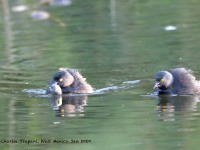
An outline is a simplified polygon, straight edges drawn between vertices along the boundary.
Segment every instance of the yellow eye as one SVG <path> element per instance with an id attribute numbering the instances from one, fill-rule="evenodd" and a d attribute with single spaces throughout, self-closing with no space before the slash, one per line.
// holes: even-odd
<path id="1" fill-rule="evenodd" d="M 163 83 L 163 82 L 166 80 L 162 79 L 159 81 Z"/>
<path id="2" fill-rule="evenodd" d="M 64 80 L 61 78 L 60 77 L 59 82 L 62 82 Z"/>

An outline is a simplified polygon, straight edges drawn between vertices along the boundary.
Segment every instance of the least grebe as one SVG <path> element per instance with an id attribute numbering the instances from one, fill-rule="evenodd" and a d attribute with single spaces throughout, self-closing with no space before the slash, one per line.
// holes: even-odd
<path id="1" fill-rule="evenodd" d="M 173 68 L 175 69 L 171 69 L 168 71 L 160 71 L 156 73 L 155 78 L 155 87 L 154 85 L 155 92 L 157 92 L 160 94 L 170 94 L 187 95 L 191 95 L 200 94 L 200 82 L 196 80 L 194 75 L 193 75 L 192 71 L 184 68 Z"/>
<path id="2" fill-rule="evenodd" d="M 64 93 L 92 93 L 93 91 L 93 87 L 92 89 L 91 85 L 86 82 L 86 78 L 82 78 L 84 77 L 75 69 L 67 68 L 60 68 L 59 71 L 56 72 L 50 82 L 49 86 L 47 90 L 47 93 L 51 93 L 55 94 L 60 95 Z"/>

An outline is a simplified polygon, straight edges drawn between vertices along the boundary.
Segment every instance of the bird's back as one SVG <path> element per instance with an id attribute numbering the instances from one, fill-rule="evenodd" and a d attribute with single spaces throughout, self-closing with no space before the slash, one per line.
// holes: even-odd
<path id="1" fill-rule="evenodd" d="M 200 85 L 199 81 L 197 81 L 193 75 L 191 70 L 187 70 L 184 68 L 176 68 L 174 69 L 170 69 L 169 72 L 173 75 L 174 81 L 172 85 L 172 92 L 176 94 L 182 94 L 180 95 L 189 94 L 200 94 Z"/>
<path id="2" fill-rule="evenodd" d="M 72 86 L 74 93 L 92 93 L 93 91 L 93 89 L 91 85 L 87 83 L 86 78 L 83 77 L 78 71 L 74 69 L 66 68 L 66 69 L 75 79 L 75 80 Z"/>

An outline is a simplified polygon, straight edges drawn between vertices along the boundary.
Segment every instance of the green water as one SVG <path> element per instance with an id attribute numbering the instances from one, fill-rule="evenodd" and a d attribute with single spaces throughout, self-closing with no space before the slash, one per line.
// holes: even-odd
<path id="1" fill-rule="evenodd" d="M 39 3 L 39 1 L 21 0 L 0 0 L 0 121 L 0 149 L 5 150 L 42 149 L 73 149 L 92 150 L 97 149 L 114 150 L 118 149 L 131 150 L 164 150 L 173 149 L 182 150 L 199 150 L 200 126 L 200 106 L 198 102 L 198 97 L 190 96 L 160 97 L 150 96 L 146 93 L 152 93 L 154 83 L 153 78 L 156 71 L 180 66 L 192 69 L 197 78 L 200 79 L 199 59 L 200 21 L 199 1 L 195 0 L 188 1 L 184 0 L 180 1 L 166 0 L 159 1 L 137 0 L 98 0 L 72 0 L 70 6 L 55 6 Z M 78 69 L 92 86 L 97 89 L 117 86 L 122 87 L 87 97 L 79 97 L 76 104 L 78 112 L 74 113 L 67 113 L 76 106 L 67 99 L 64 112 L 56 110 L 52 103 L 52 97 L 42 94 L 47 87 L 49 81 L 54 73 L 60 67 L 69 67 Z M 43 10 L 49 12 L 50 18 L 46 20 L 35 20 L 29 16 L 32 10 Z M 22 4 L 28 6 L 28 10 L 21 12 L 13 12 L 11 7 Z M 141 80 L 140 82 L 131 85 L 123 84 L 125 81 Z M 28 144 L 20 142 L 20 139 L 27 140 L 34 140 L 37 142 Z M 164 28 L 171 25 L 178 29 L 167 32 Z M 53 140 L 64 140 L 75 143 L 53 143 Z M 19 143 L 4 143 L 4 140 L 15 140 Z M 80 143 L 84 139 L 88 143 Z M 46 144 L 40 141 L 46 139 Z"/>

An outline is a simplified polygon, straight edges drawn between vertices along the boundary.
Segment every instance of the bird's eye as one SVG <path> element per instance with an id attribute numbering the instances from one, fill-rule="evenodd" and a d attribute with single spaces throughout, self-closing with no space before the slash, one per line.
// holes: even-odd
<path id="1" fill-rule="evenodd" d="M 64 80 L 61 78 L 57 81 L 62 82 Z"/>
<path id="2" fill-rule="evenodd" d="M 161 79 L 160 82 L 162 83 L 166 80 L 163 79 Z"/>

